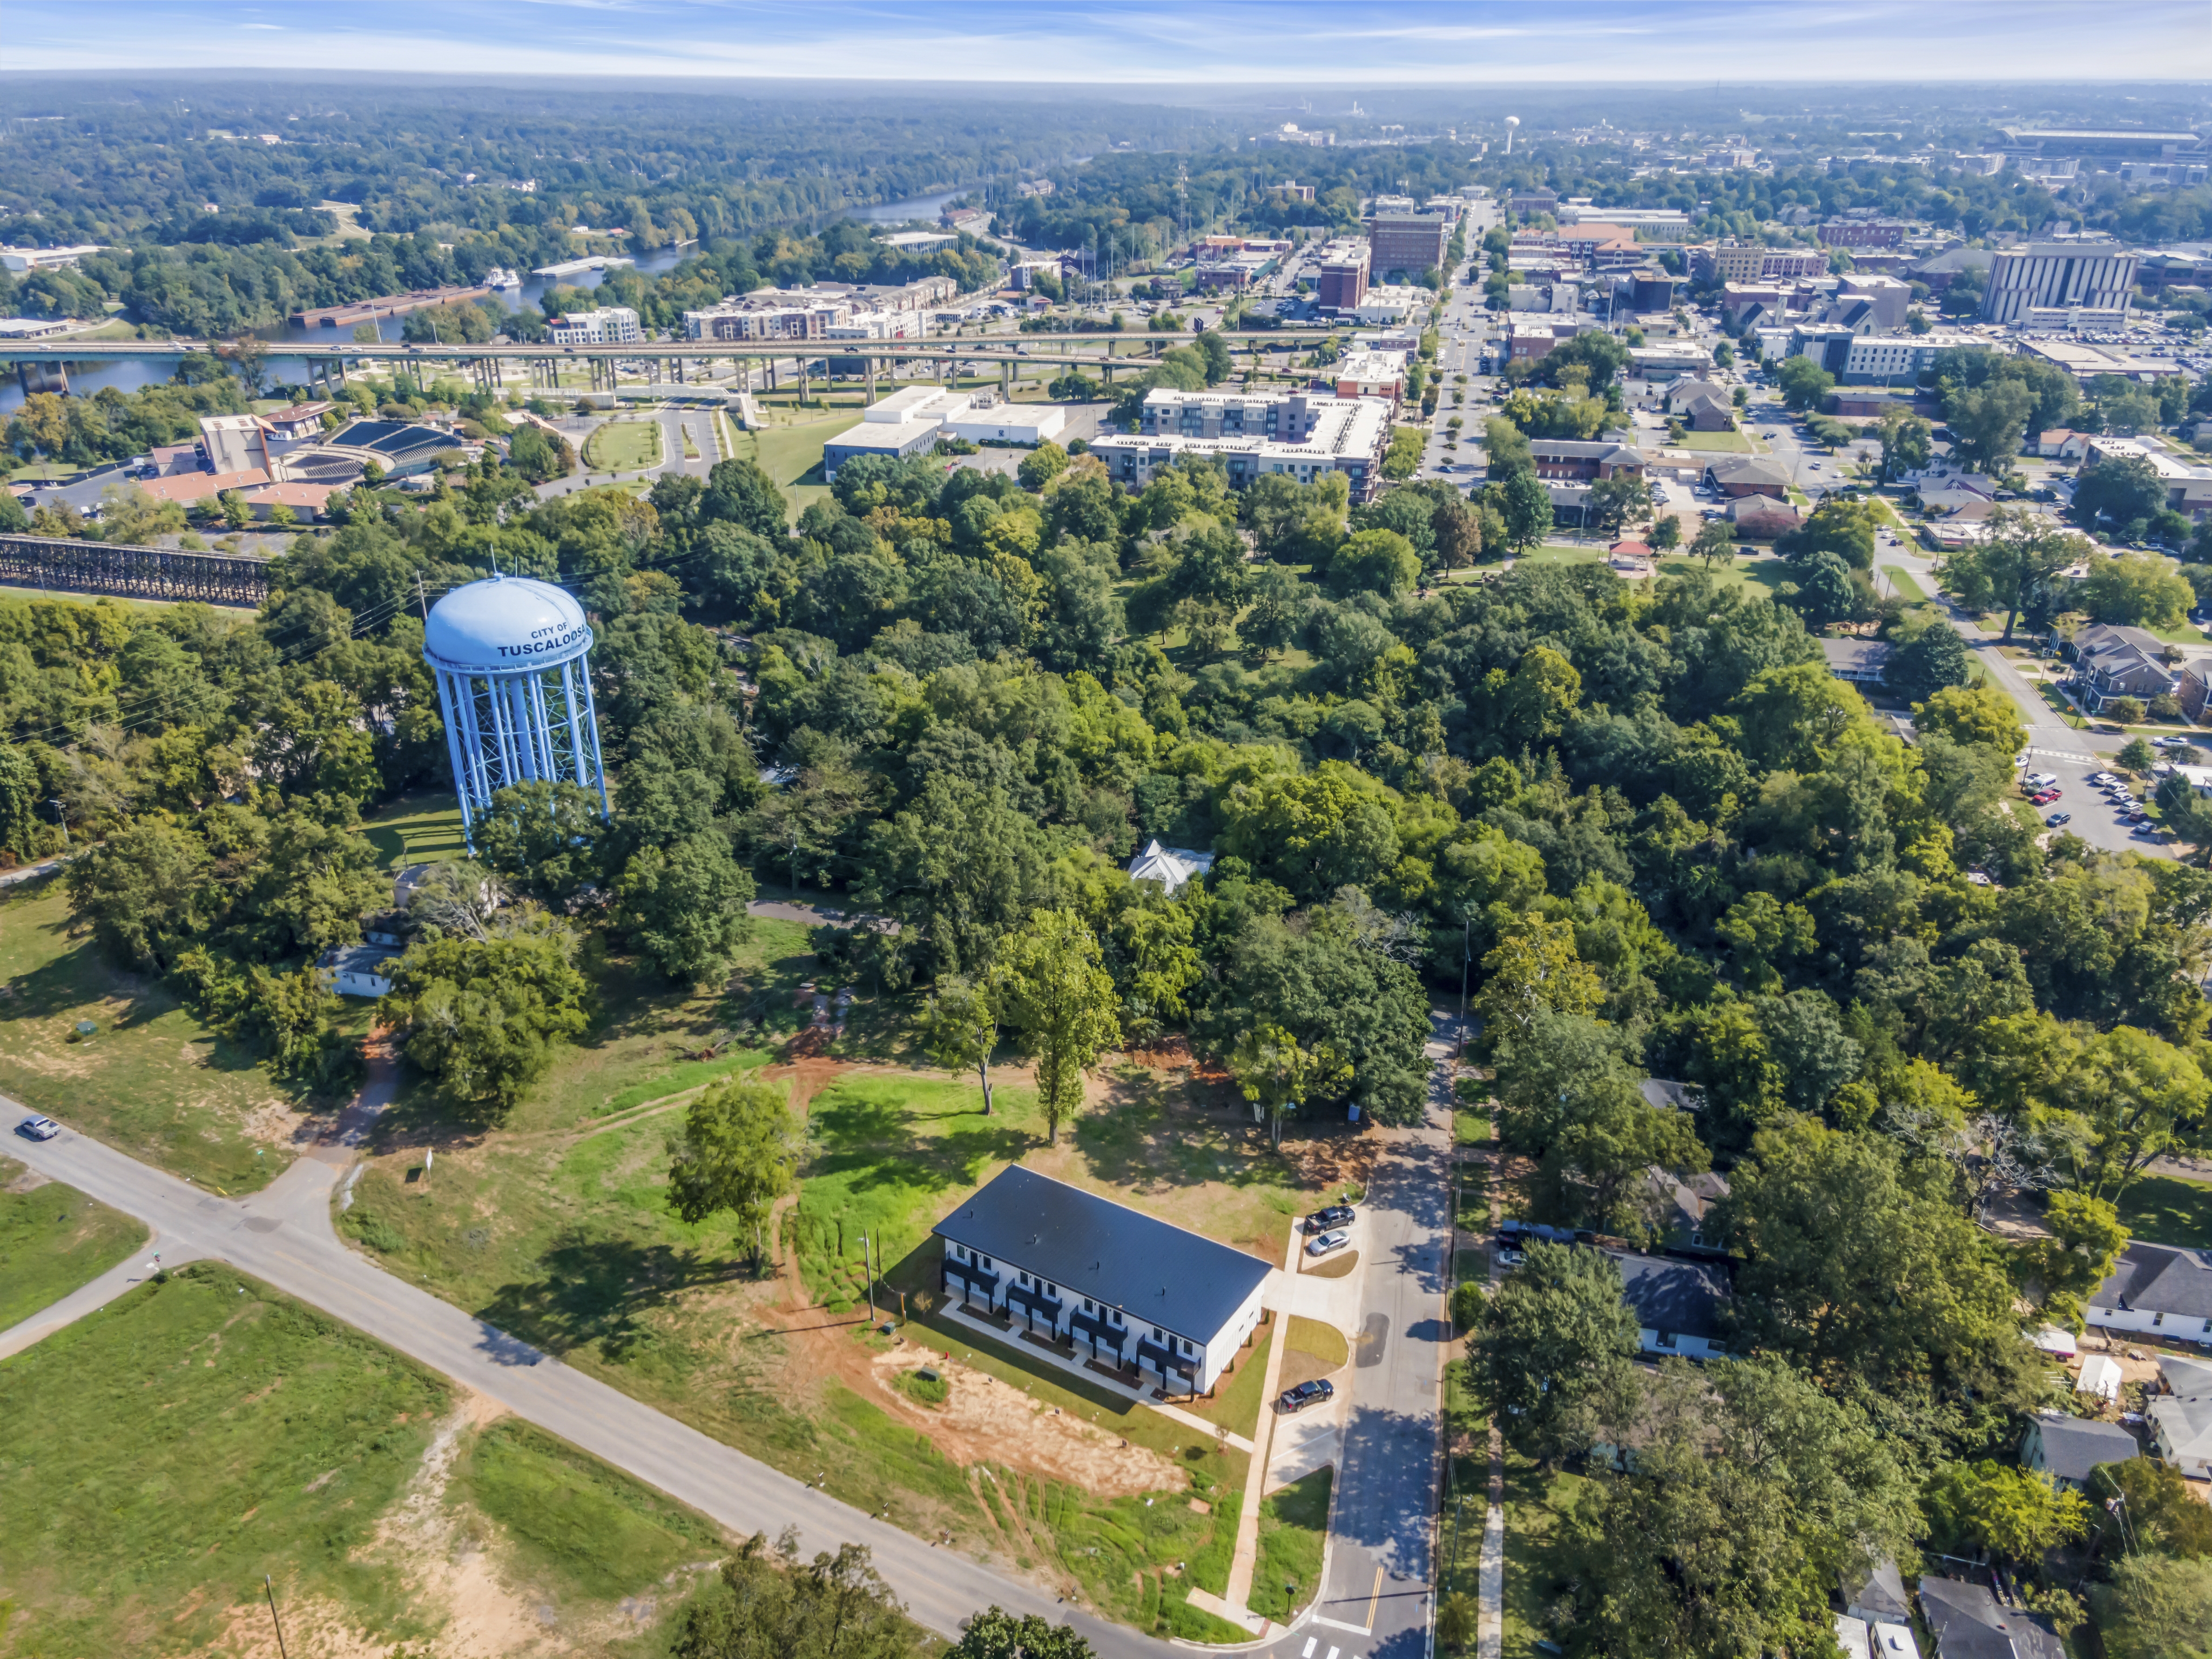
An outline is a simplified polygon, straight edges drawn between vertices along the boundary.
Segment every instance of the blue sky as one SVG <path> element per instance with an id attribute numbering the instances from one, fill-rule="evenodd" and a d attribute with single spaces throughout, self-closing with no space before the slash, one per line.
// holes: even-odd
<path id="1" fill-rule="evenodd" d="M 1869 0 L 1825 5 L 1815 0 L 1138 0 L 1091 5 L 1056 0 L 288 0 L 288 3 L 206 3 L 202 0 L 7 0 L 0 70 L 294 67 L 410 73 L 598 74 L 1134 83 L 1438 86 L 1522 82 L 2163 80 L 2212 78 L 2212 35 L 2205 0 Z"/>

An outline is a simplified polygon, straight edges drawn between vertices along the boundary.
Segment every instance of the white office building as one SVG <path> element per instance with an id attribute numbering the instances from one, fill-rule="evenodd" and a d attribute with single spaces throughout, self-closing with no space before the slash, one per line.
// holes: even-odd
<path id="1" fill-rule="evenodd" d="M 2140 263 L 2138 252 L 2110 244 L 2036 243 L 1992 252 L 1980 314 L 1982 319 L 2002 324 L 2027 323 L 2033 312 L 2054 313 L 2078 307 L 2126 314 Z"/>

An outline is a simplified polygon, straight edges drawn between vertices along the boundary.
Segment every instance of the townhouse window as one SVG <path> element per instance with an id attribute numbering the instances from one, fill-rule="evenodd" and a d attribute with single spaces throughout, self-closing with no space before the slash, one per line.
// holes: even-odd
<path id="1" fill-rule="evenodd" d="M 1084 1310 L 1086 1314 L 1095 1314 L 1096 1310 L 1093 1302 L 1091 1298 L 1084 1298 Z"/>
<path id="2" fill-rule="evenodd" d="M 1033 1282 L 1031 1275 L 1028 1272 L 1024 1271 L 1020 1273 L 1020 1282 L 1024 1288 L 1033 1288 Z"/>
<path id="3" fill-rule="evenodd" d="M 2163 1312 L 2154 1313 L 2152 1323 L 2154 1328 L 2161 1328 L 2163 1324 L 2164 1317 Z"/>
<path id="4" fill-rule="evenodd" d="M 1656 1346 L 1663 1349 L 1672 1350 L 1677 1347 L 1677 1338 L 1676 1334 L 1663 1331 L 1658 1334 L 1656 1340 Z"/>

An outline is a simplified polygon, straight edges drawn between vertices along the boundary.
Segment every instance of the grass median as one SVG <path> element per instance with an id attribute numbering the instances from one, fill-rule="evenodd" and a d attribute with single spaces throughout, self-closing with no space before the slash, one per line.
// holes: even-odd
<path id="1" fill-rule="evenodd" d="M 602 472 L 630 471 L 659 465 L 663 453 L 661 429 L 658 421 L 614 420 L 605 422 L 594 429 L 586 439 L 581 459 L 587 471 Z"/>

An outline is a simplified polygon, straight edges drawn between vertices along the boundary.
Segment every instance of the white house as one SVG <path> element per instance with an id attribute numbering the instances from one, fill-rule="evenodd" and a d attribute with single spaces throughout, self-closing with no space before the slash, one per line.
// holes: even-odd
<path id="1" fill-rule="evenodd" d="M 401 952 L 377 944 L 332 948 L 318 959 L 317 968 L 327 977 L 333 991 L 341 995 L 381 998 L 393 988 L 389 969 Z"/>
<path id="2" fill-rule="evenodd" d="M 2124 1249 L 2114 1273 L 2092 1293 L 2086 1317 L 2089 1323 L 2110 1329 L 2154 1334 L 2168 1339 L 2191 1341 L 2212 1340 L 2212 1251 L 2136 1242 Z"/>
<path id="3" fill-rule="evenodd" d="M 1624 1298 L 1638 1317 L 1640 1346 L 1645 1354 L 1701 1358 L 1723 1355 L 1727 1352 L 1721 1315 L 1731 1292 L 1725 1273 L 1718 1266 L 1644 1255 L 1627 1251 L 1607 1250 L 1623 1274 Z"/>
<path id="4" fill-rule="evenodd" d="M 992 401 L 949 413 L 945 422 L 953 436 L 970 442 L 1006 444 L 1033 447 L 1056 438 L 1066 426 L 1066 410 L 1059 405 Z"/>
<path id="5" fill-rule="evenodd" d="M 1129 863 L 1126 872 L 1133 881 L 1158 881 L 1171 894 L 1189 879 L 1209 873 L 1215 860 L 1212 853 L 1167 848 L 1155 837 Z"/>
<path id="6" fill-rule="evenodd" d="M 943 1243 L 942 1289 L 960 1308 L 1004 1316 L 1029 1332 L 1115 1370 L 1152 1375 L 1164 1393 L 1199 1395 L 1210 1391 L 1258 1325 L 1269 1265 L 1261 1259 L 1016 1164 L 1002 1171 L 932 1230 Z"/>
<path id="7" fill-rule="evenodd" d="M 2161 1376 L 2169 1392 L 2150 1400 L 2144 1412 L 2151 1425 L 2152 1449 L 2170 1466 L 2189 1479 L 2212 1480 L 2212 1365 L 2165 1356 L 2160 1359 Z"/>

